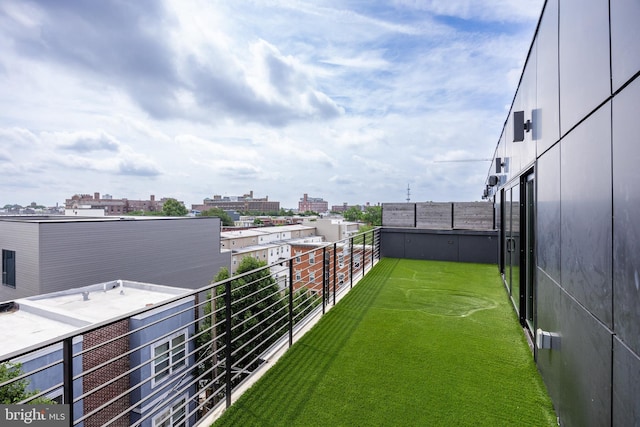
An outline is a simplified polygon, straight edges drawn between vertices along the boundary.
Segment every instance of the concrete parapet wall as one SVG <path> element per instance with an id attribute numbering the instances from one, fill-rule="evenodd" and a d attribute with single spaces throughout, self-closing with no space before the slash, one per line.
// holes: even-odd
<path id="1" fill-rule="evenodd" d="M 495 222 L 493 204 L 486 202 L 425 202 L 421 203 L 382 203 L 382 226 L 387 227 L 404 227 L 437 230 L 449 230 L 453 229 L 468 230 L 493 230 Z"/>

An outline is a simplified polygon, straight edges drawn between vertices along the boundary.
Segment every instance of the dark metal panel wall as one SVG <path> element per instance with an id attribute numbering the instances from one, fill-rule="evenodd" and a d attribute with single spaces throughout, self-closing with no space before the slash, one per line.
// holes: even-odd
<path id="1" fill-rule="evenodd" d="M 609 34 L 609 0 L 604 0 L 562 0 L 560 4 L 559 27 L 560 103 L 562 135 L 567 132 L 611 94 L 610 87 Z"/>
<path id="2" fill-rule="evenodd" d="M 533 123 L 536 105 L 536 42 L 534 41 L 530 54 L 522 74 L 520 85 L 514 99 L 511 113 L 509 116 L 506 135 L 507 147 L 509 162 L 509 167 L 512 172 L 520 171 L 535 160 L 536 153 L 534 139 L 535 136 L 533 131 L 524 132 L 524 141 L 513 142 L 514 138 L 514 112 L 519 111 L 524 112 L 524 122 L 529 121 Z M 517 174 L 511 176 L 517 176 Z"/>
<path id="3" fill-rule="evenodd" d="M 537 303 L 538 307 L 537 316 L 537 321 L 538 327 L 545 331 L 562 333 L 560 319 L 562 291 L 558 283 L 554 282 L 543 270 L 537 269 Z M 563 369 L 560 349 L 550 349 L 536 350 L 536 362 L 558 415 L 563 414 L 565 403 L 562 399 L 562 385 L 561 378 Z"/>
<path id="4" fill-rule="evenodd" d="M 611 24 L 611 44 L 612 76 L 613 92 L 617 91 L 620 87 L 640 70 L 640 55 L 638 55 L 638 47 L 640 44 L 640 25 L 638 25 L 638 18 L 640 15 L 640 2 L 633 0 L 616 0 L 610 2 Z"/>
<path id="5" fill-rule="evenodd" d="M 549 0 L 546 4 L 540 24 L 539 34 L 537 38 L 537 63 L 536 85 L 537 91 L 535 113 L 533 123 L 538 156 L 543 153 L 559 139 L 559 99 L 558 76 L 559 72 L 558 65 L 558 0 Z"/>
<path id="6" fill-rule="evenodd" d="M 640 381 L 638 381 L 638 374 L 640 371 L 640 356 L 633 352 L 614 336 L 613 347 L 613 398 L 612 407 L 613 415 L 613 426 L 637 426 L 640 422 Z"/>
<path id="7" fill-rule="evenodd" d="M 640 425 L 640 213 L 640 146 L 635 128 L 640 104 L 640 2 L 633 0 L 547 0 L 525 69 L 496 151 L 496 156 L 514 157 L 523 156 L 521 142 L 511 142 L 514 110 L 526 110 L 522 95 L 530 91 L 524 85 L 536 87 L 533 142 L 537 143 L 536 178 L 536 245 L 537 327 L 561 335 L 561 348 L 537 350 L 535 357 L 563 426 Z M 525 161 L 515 159 L 496 190 L 507 189 L 529 168 Z M 529 63 L 536 64 L 535 78 L 529 78 Z"/>
<path id="8" fill-rule="evenodd" d="M 400 229 L 396 230 L 392 229 L 384 229 L 383 227 L 380 237 L 380 253 L 382 257 L 395 258 L 403 258 L 405 255 L 405 233 Z"/>
<path id="9" fill-rule="evenodd" d="M 613 100 L 613 184 L 614 232 L 613 236 L 614 282 L 615 328 L 619 338 L 638 354 L 640 354 L 640 188 L 640 154 L 636 126 L 638 119 L 638 100 L 640 100 L 640 80 L 636 80 Z"/>
<path id="10" fill-rule="evenodd" d="M 611 378 L 612 360 L 611 356 L 612 336 L 611 331 L 603 324 L 596 319 L 548 276 L 538 268 L 537 294 L 538 300 L 538 328 L 560 335 L 560 343 L 557 349 L 537 349 L 536 360 L 556 410 L 561 419 L 561 425 L 566 427 L 603 426 L 610 425 L 611 415 Z"/>
<path id="11" fill-rule="evenodd" d="M 561 261 L 561 253 L 560 194 L 560 146 L 556 145 L 540 157 L 537 163 L 537 220 L 536 247 L 537 265 L 549 275 L 556 282 L 560 283 Z"/>
<path id="12" fill-rule="evenodd" d="M 405 257 L 411 259 L 435 260 L 446 261 L 457 261 L 458 255 L 458 246 L 459 244 L 457 235 L 437 234 L 412 234 L 405 234 Z"/>
<path id="13" fill-rule="evenodd" d="M 499 238 L 498 233 L 494 233 L 491 235 L 465 235 L 459 236 L 458 253 L 458 262 L 485 263 L 489 264 L 497 262 Z"/>
<path id="14" fill-rule="evenodd" d="M 494 231 L 442 230 L 410 229 L 402 228 L 382 228 L 381 233 L 381 257 L 447 261 L 460 262 L 497 263 L 498 249 L 498 233 Z"/>
<path id="15" fill-rule="evenodd" d="M 612 332 L 566 293 L 561 292 L 558 315 L 562 349 L 554 354 L 558 358 L 552 363 L 558 363 L 561 371 L 559 381 L 562 425 L 567 427 L 604 426 L 610 425 L 611 415 L 611 378 L 612 360 L 611 356 L 612 340 Z"/>
<path id="16" fill-rule="evenodd" d="M 561 260 L 562 264 L 561 284 L 567 291 L 598 318 L 612 328 L 612 249 L 611 152 L 611 103 L 607 103 L 561 141 Z"/>

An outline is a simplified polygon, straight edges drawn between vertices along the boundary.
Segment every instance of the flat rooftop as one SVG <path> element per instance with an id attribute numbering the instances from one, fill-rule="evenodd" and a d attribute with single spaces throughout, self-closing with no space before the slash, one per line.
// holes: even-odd
<path id="1" fill-rule="evenodd" d="M 123 280 L 109 282 L 47 294 L 14 300 L 17 308 L 0 314 L 0 322 L 2 322 L 3 338 L 2 354 L 7 354 L 65 334 L 79 328 L 110 319 L 166 301 L 176 296 L 190 293 L 189 289 L 171 287 Z"/>

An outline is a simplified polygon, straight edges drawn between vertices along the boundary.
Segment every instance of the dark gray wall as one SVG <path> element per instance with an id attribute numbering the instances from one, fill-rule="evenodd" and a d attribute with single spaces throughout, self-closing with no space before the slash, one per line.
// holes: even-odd
<path id="1" fill-rule="evenodd" d="M 494 173 L 498 157 L 505 166 L 499 171 L 500 185 L 493 188 L 495 201 L 499 202 L 500 191 L 511 187 L 523 173 L 534 168 L 536 188 L 535 239 L 537 304 L 535 327 L 560 334 L 561 348 L 536 350 L 535 357 L 563 426 L 640 425 L 640 228 L 640 147 L 635 129 L 640 103 L 640 3 L 632 0 L 547 0 L 510 112 L 498 142 L 490 175 Z M 533 131 L 526 133 L 524 142 L 513 142 L 513 111 L 525 111 L 525 119 L 533 120 Z"/>
<path id="2" fill-rule="evenodd" d="M 29 222 L 0 221 L 0 247 L 7 249 L 16 248 L 17 288 L 13 289 L 4 286 L 0 287 L 0 301 L 46 293 L 120 279 L 195 289 L 207 285 L 222 267 L 230 268 L 230 252 L 220 253 L 220 219 L 213 217 L 196 218 L 124 220 L 35 221 Z"/>
<path id="3" fill-rule="evenodd" d="M 486 263 L 496 263 L 498 251 L 498 231 L 445 230 L 431 230 L 407 228 L 382 228 L 380 236 L 380 249 L 382 257 L 463 262 Z"/>

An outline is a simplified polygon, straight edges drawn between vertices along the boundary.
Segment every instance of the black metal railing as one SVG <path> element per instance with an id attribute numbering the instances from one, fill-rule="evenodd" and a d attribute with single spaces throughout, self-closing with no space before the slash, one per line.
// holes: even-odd
<path id="1" fill-rule="evenodd" d="M 66 334 L 3 356 L 0 366 L 9 373 L 0 378 L 0 397 L 14 399 L 9 403 L 69 403 L 73 425 L 129 425 L 134 426 L 161 425 L 194 425 L 214 411 L 231 404 L 233 394 L 262 369 L 275 354 L 289 346 L 307 325 L 336 303 L 338 297 L 369 271 L 380 257 L 380 229 L 373 229 L 334 243 L 316 245 L 279 262 L 277 273 L 272 272 L 271 266 L 261 267 L 168 299 L 160 303 L 105 321 L 78 328 Z"/>

